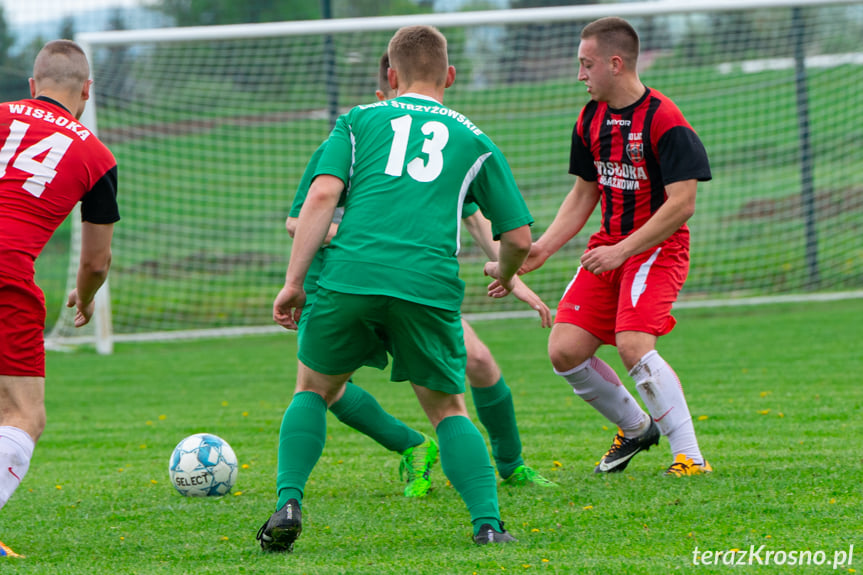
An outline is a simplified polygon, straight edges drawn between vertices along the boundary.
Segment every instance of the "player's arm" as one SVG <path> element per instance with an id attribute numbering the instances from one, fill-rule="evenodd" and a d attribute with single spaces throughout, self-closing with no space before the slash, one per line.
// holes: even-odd
<path id="1" fill-rule="evenodd" d="M 539 239 L 532 245 L 530 254 L 519 272 L 527 273 L 541 267 L 549 257 L 555 253 L 582 229 L 599 201 L 600 195 L 597 182 L 585 180 L 578 176 L 575 183 L 561 205 L 553 221 Z"/>
<path id="2" fill-rule="evenodd" d="M 500 234 L 498 261 L 493 263 L 497 266 L 497 273 L 496 277 L 504 288 L 509 291 L 513 290 L 513 279 L 530 251 L 532 238 L 529 225 L 524 225 Z"/>
<path id="3" fill-rule="evenodd" d="M 327 235 L 344 185 L 341 179 L 330 175 L 322 174 L 315 178 L 298 218 L 285 283 L 274 303 L 273 317 L 276 322 L 289 329 L 296 329 L 301 310 L 305 302 L 305 294 L 302 287 L 303 281 L 314 258 Z"/>
<path id="4" fill-rule="evenodd" d="M 628 258 L 658 245 L 667 239 L 682 226 L 694 214 L 697 184 L 697 180 L 692 179 L 668 184 L 666 189 L 667 200 L 650 218 L 644 225 L 616 244 L 608 246 L 598 246 L 582 255 L 581 264 L 587 270 L 597 274 L 617 268 Z"/>
<path id="5" fill-rule="evenodd" d="M 287 231 L 291 238 L 295 237 L 298 218 L 292 217 L 289 216 L 286 220 L 285 225 Z M 338 224 L 335 223 L 331 223 L 326 235 L 323 246 L 328 245 L 338 230 Z"/>
<path id="6" fill-rule="evenodd" d="M 473 238 L 492 262 L 496 262 L 498 258 L 498 242 L 493 240 L 491 222 L 478 210 L 462 220 Z M 540 315 L 543 327 L 550 327 L 552 323 L 551 312 L 546 303 L 516 275 L 513 279 L 513 285 L 512 294 L 520 300 L 526 303 Z M 495 284 L 494 287 L 490 286 L 489 295 L 493 297 L 502 297 L 506 295 L 506 290 L 501 287 L 499 292 Z M 494 283 L 499 285 L 499 281 Z"/>
<path id="7" fill-rule="evenodd" d="M 497 261 L 498 257 L 498 247 L 493 238 L 491 222 L 483 216 L 479 209 L 469 216 L 462 219 L 467 229 L 476 242 L 491 261 Z"/>
<path id="8" fill-rule="evenodd" d="M 111 244 L 114 224 L 96 224 L 84 221 L 81 230 L 81 251 L 76 281 L 76 287 L 68 296 L 67 307 L 76 307 L 75 326 L 80 327 L 87 324 L 93 315 L 94 307 L 94 299 L 97 291 L 103 284 L 107 277 L 111 262 Z"/>

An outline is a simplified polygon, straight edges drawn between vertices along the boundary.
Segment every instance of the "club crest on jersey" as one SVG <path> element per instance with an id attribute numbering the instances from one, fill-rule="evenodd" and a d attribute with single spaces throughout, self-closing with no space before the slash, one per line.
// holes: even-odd
<path id="1" fill-rule="evenodd" d="M 635 164 L 640 163 L 644 160 L 644 156 L 643 143 L 641 140 L 636 142 L 629 142 L 625 148 L 627 155 L 631 161 Z"/>

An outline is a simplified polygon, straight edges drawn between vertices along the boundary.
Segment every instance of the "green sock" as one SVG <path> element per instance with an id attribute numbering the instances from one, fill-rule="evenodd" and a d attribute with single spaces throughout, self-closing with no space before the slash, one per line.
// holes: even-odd
<path id="1" fill-rule="evenodd" d="M 451 416 L 443 419 L 437 427 L 441 463 L 443 471 L 465 502 L 470 513 L 475 535 L 484 522 L 499 527 L 500 521 L 497 487 L 494 470 L 488 457 L 487 448 L 480 432 L 468 418 L 461 416 Z"/>
<path id="2" fill-rule="evenodd" d="M 304 488 L 312 470 L 322 454 L 326 438 L 326 416 L 327 406 L 325 400 L 316 393 L 308 391 L 297 393 L 285 412 L 281 426 L 279 437 L 278 466 L 277 480 L 278 502 L 276 509 L 280 509 L 292 498 L 302 503 Z"/>
<path id="3" fill-rule="evenodd" d="M 349 381 L 346 385 L 344 394 L 339 400 L 330 406 L 330 411 L 342 422 L 371 438 L 389 450 L 400 453 L 423 442 L 424 436 L 384 410 L 374 396 Z"/>
<path id="4" fill-rule="evenodd" d="M 516 421 L 512 396 L 510 389 L 502 377 L 494 386 L 482 388 L 478 387 L 470 387 L 480 421 L 487 430 L 492 448 L 492 454 L 501 478 L 507 478 L 520 466 L 524 464 L 519 432 Z"/>

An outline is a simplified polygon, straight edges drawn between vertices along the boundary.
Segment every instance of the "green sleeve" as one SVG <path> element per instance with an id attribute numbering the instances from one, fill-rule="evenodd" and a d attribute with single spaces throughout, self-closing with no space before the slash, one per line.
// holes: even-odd
<path id="1" fill-rule="evenodd" d="M 479 210 L 479 206 L 475 202 L 467 201 L 463 203 L 462 216 L 462 220 L 471 216 Z"/>
<path id="2" fill-rule="evenodd" d="M 474 200 L 479 204 L 484 216 L 491 221 L 493 237 L 497 241 L 502 233 L 518 228 L 524 225 L 532 225 L 534 221 L 519 190 L 509 166 L 501 151 L 492 145 L 492 152 L 488 159 L 484 162 L 477 176 L 472 183 L 468 196 L 468 200 Z"/>
<path id="3" fill-rule="evenodd" d="M 298 217 L 306 198 L 317 168 L 320 159 L 327 145 L 327 141 L 324 141 L 313 154 L 306 167 L 299 184 L 290 209 L 289 217 L 295 218 Z"/>

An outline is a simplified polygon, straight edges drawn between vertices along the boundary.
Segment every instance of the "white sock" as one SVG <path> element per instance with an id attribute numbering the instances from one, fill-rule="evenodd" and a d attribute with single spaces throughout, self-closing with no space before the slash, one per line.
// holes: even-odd
<path id="1" fill-rule="evenodd" d="M 639 362 L 628 374 L 635 380 L 638 392 L 663 434 L 668 438 L 671 450 L 674 455 L 683 454 L 697 464 L 703 464 L 704 460 L 699 448 L 695 434 L 691 416 L 677 375 L 655 349 L 643 356 Z"/>
<path id="2" fill-rule="evenodd" d="M 649 417 L 641 408 L 637 401 L 621 382 L 614 370 L 598 357 L 594 356 L 567 372 L 554 371 L 566 380 L 578 395 L 624 432 L 624 437 L 636 437 L 645 431 L 649 424 Z"/>
<path id="3" fill-rule="evenodd" d="M 35 448 L 35 443 L 29 434 L 20 429 L 13 427 L 5 426 L 0 428 L 0 510 L 6 504 L 26 474 Z"/>

